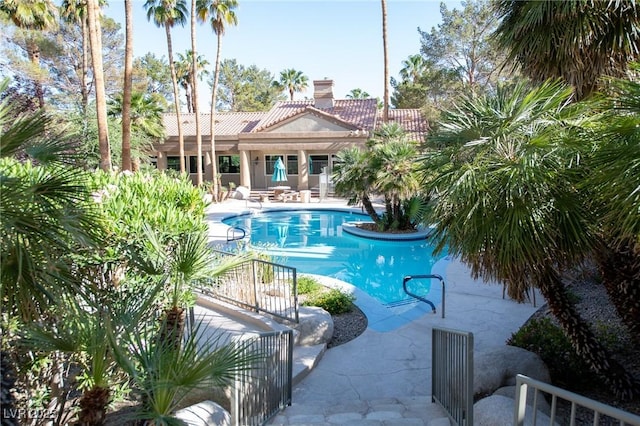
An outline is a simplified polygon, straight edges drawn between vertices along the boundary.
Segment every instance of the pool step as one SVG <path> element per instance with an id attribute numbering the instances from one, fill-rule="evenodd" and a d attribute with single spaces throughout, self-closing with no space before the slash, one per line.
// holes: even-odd
<path id="1" fill-rule="evenodd" d="M 450 422 L 442 408 L 436 404 L 432 403 L 430 395 L 425 397 L 389 398 L 365 401 L 361 400 L 343 401 L 339 404 L 330 404 L 320 401 L 312 403 L 298 404 L 294 403 L 271 420 L 268 424 L 274 425 L 381 425 L 442 426 L 449 426 Z"/>
<path id="2" fill-rule="evenodd" d="M 417 304 L 419 301 L 415 299 L 402 299 L 404 300 L 400 300 L 384 304 L 384 306 L 392 308 L 392 307 L 396 307 Z"/>

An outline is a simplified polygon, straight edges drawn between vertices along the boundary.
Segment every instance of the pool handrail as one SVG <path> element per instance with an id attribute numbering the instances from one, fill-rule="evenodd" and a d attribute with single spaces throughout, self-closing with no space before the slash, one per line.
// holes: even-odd
<path id="1" fill-rule="evenodd" d="M 436 279 L 440 280 L 442 287 L 442 318 L 445 318 L 445 282 L 442 276 L 435 274 L 428 274 L 424 275 L 408 275 L 403 278 L 403 289 L 405 293 L 412 297 L 430 305 L 434 313 L 436 313 L 436 308 L 434 304 L 429 300 L 421 296 L 415 294 L 409 291 L 407 287 L 407 282 L 413 279 L 417 278 L 421 278 Z"/>

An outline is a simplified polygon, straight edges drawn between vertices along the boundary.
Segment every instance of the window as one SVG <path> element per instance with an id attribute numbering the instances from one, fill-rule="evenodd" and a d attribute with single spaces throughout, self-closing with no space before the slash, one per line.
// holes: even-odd
<path id="1" fill-rule="evenodd" d="M 274 167 L 276 162 L 278 158 L 283 159 L 283 155 L 265 155 L 265 174 L 268 175 L 272 175 L 274 171 Z"/>
<path id="2" fill-rule="evenodd" d="M 296 155 L 287 155 L 287 159 L 286 166 L 287 174 L 293 175 L 297 175 L 298 173 L 298 156 Z"/>
<path id="3" fill-rule="evenodd" d="M 240 173 L 240 155 L 222 155 L 218 157 L 218 172 L 228 174 L 236 174 Z"/>
<path id="4" fill-rule="evenodd" d="M 198 173 L 197 172 L 197 156 L 189 156 L 189 173 L 194 174 Z M 204 172 L 204 156 L 200 158 L 202 158 L 202 172 Z"/>
<path id="5" fill-rule="evenodd" d="M 329 158 L 328 155 L 310 155 L 309 158 L 309 175 L 317 175 L 321 174 L 324 167 L 328 167 Z"/>
<path id="6" fill-rule="evenodd" d="M 170 170 L 180 171 L 180 157 L 178 156 L 167 156 L 167 169 Z"/>

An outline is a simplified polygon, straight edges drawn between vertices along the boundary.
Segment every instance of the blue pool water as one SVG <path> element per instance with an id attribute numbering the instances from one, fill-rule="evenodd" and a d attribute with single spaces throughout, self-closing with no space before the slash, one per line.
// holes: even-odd
<path id="1" fill-rule="evenodd" d="M 396 242 L 370 239 L 354 236 L 343 231 L 341 225 L 346 222 L 370 221 L 368 216 L 352 212 L 317 210 L 277 211 L 238 216 L 223 220 L 224 224 L 242 228 L 250 235 L 251 245 L 256 249 L 272 256 L 275 262 L 295 267 L 299 272 L 324 275 L 336 278 L 356 286 L 385 305 L 396 305 L 411 300 L 404 292 L 402 286 L 403 278 L 408 275 L 431 274 L 434 263 L 447 255 L 433 256 L 433 246 L 426 240 Z M 437 305 L 441 299 L 441 292 L 435 281 L 431 290 L 431 280 L 415 280 L 410 281 L 410 291 L 426 297 Z"/>

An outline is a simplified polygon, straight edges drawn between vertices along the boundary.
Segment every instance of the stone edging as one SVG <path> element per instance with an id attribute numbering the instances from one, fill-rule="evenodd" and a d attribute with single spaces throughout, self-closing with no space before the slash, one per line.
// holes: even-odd
<path id="1" fill-rule="evenodd" d="M 420 229 L 414 232 L 406 233 L 389 233 L 377 232 L 361 229 L 356 225 L 363 222 L 344 222 L 342 226 L 343 231 L 349 234 L 364 238 L 392 241 L 405 241 L 422 240 L 428 238 L 431 232 L 430 228 Z"/>

